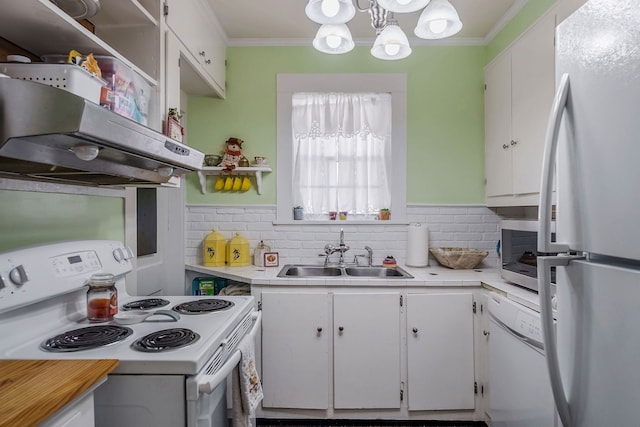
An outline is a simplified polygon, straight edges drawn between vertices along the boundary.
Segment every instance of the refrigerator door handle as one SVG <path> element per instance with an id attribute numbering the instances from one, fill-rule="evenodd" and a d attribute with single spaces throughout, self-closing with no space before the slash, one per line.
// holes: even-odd
<path id="1" fill-rule="evenodd" d="M 552 199 L 554 168 L 557 150 L 558 137 L 561 120 L 567 104 L 569 88 L 569 75 L 565 73 L 561 78 L 553 103 L 545 138 L 545 145 L 543 157 L 542 174 L 540 194 L 539 209 L 538 251 L 548 253 L 569 252 L 569 245 L 551 241 L 552 223 Z"/>
<path id="2" fill-rule="evenodd" d="M 585 256 L 569 255 L 560 255 L 558 256 L 542 256 L 537 258 L 537 273 L 539 280 L 539 285 L 541 317 L 541 323 L 545 349 L 545 357 L 550 377 L 551 386 L 557 410 L 564 427 L 573 427 L 568 401 L 564 392 L 564 388 L 560 374 L 557 349 L 557 343 L 554 326 L 552 309 L 551 294 L 551 267 L 558 266 L 568 266 L 571 260 L 585 259 Z"/>

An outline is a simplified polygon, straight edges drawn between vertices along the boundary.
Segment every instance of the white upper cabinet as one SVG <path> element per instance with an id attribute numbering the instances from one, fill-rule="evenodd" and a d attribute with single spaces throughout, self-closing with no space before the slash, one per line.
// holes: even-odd
<path id="1" fill-rule="evenodd" d="M 165 0 L 165 6 L 166 22 L 171 31 L 175 34 L 180 44 L 180 61 L 181 89 L 190 94 L 219 97 L 224 98 L 225 94 L 226 64 L 226 52 L 225 37 L 214 14 L 209 6 L 201 0 Z"/>
<path id="2" fill-rule="evenodd" d="M 137 72 L 153 89 L 152 100 L 149 105 L 149 127 L 160 130 L 162 124 L 158 100 L 161 93 L 159 83 L 163 66 L 161 62 L 161 35 L 160 22 L 161 6 L 159 0 L 132 0 L 102 1 L 100 11 L 89 19 L 95 26 L 95 34 L 68 15 L 49 0 L 3 0 L 0 16 L 1 36 L 12 43 L 38 56 L 50 54 L 60 54 L 67 55 L 72 49 L 81 53 L 115 57 Z"/>
<path id="3" fill-rule="evenodd" d="M 0 26 L 3 38 L 39 56 L 47 54 L 66 54 L 73 49 L 83 54 L 106 55 L 115 57 L 130 66 L 137 72 L 152 86 L 157 86 L 160 74 L 160 32 L 159 25 L 160 5 L 157 0 L 131 0 L 103 1 L 99 12 L 89 20 L 95 25 L 95 35 L 48 0 L 3 0 Z"/>
<path id="4" fill-rule="evenodd" d="M 554 39 L 556 14 L 549 12 L 485 68 L 485 149 L 486 193 L 488 206 L 514 206 L 537 205 L 545 135 L 550 110 L 554 95 L 555 81 Z"/>

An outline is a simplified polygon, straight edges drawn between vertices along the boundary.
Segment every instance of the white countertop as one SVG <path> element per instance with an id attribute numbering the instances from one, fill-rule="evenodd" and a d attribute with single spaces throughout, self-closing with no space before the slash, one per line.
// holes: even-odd
<path id="1" fill-rule="evenodd" d="M 539 312 L 539 299 L 538 294 L 507 282 L 501 278 L 498 270 L 494 268 L 482 268 L 466 270 L 454 270 L 437 265 L 433 265 L 423 268 L 399 266 L 415 278 L 410 279 L 400 278 L 373 279 L 362 277 L 334 278 L 319 277 L 307 278 L 286 278 L 277 276 L 282 267 L 257 267 L 252 265 L 243 267 L 210 267 L 199 264 L 186 264 L 186 270 L 237 281 L 256 286 L 358 286 L 365 285 L 369 287 L 379 286 L 390 287 L 476 287 L 481 284 L 487 289 L 500 293 L 510 299 Z"/>

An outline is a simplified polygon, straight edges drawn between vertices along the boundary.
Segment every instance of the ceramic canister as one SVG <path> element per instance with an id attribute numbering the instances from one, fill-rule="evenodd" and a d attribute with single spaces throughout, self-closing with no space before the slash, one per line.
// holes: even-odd
<path id="1" fill-rule="evenodd" d="M 267 245 L 261 240 L 254 250 L 254 265 L 261 267 L 264 267 L 264 252 L 268 252 L 272 249 Z"/>
<path id="2" fill-rule="evenodd" d="M 240 235 L 240 233 L 236 233 L 235 237 L 229 240 L 227 244 L 227 264 L 230 266 L 248 266 L 250 263 L 250 245 L 248 240 Z"/>
<path id="3" fill-rule="evenodd" d="M 212 229 L 212 232 L 205 237 L 203 247 L 203 264 L 206 266 L 224 266 L 226 259 L 226 241 L 223 235 Z"/>

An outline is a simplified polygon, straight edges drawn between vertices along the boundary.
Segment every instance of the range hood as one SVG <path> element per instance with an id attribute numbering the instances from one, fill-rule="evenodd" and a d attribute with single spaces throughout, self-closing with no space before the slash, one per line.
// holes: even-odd
<path id="1" fill-rule="evenodd" d="M 22 179 L 81 185 L 104 186 L 137 186 L 160 185 L 169 182 L 172 176 L 202 169 L 204 154 L 173 140 L 160 133 L 117 114 L 74 94 L 45 84 L 17 79 L 0 78 L 0 176 L 9 178 Z"/>

